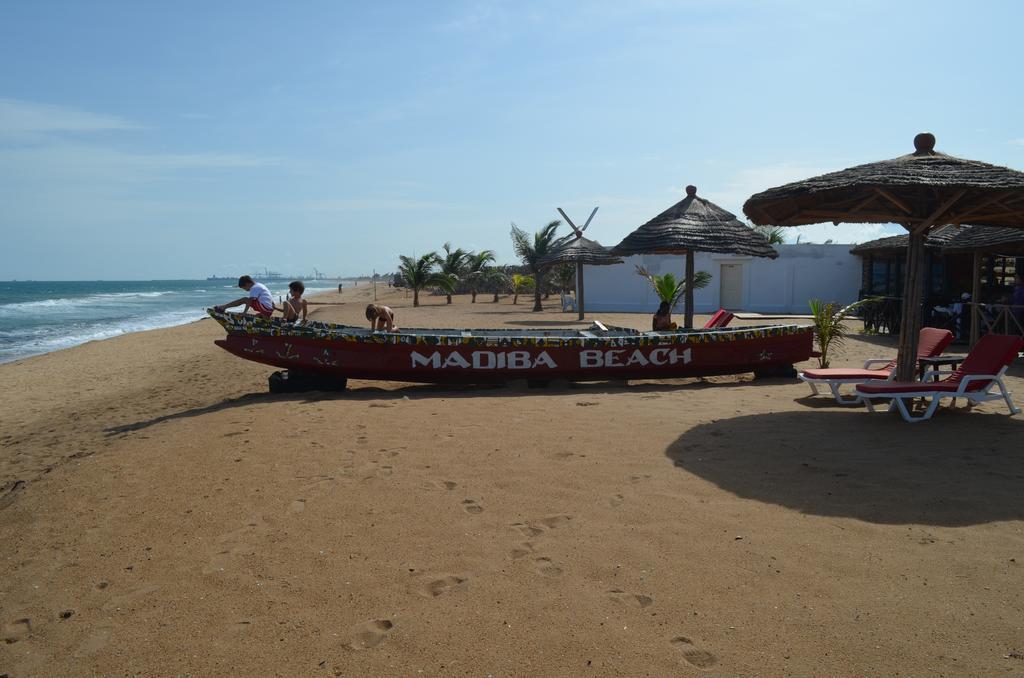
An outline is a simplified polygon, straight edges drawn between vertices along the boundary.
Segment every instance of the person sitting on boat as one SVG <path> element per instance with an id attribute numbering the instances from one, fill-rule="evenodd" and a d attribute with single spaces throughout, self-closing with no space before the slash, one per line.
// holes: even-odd
<path id="1" fill-rule="evenodd" d="M 275 309 L 272 296 L 268 288 L 261 283 L 254 281 L 249 275 L 242 275 L 238 281 L 238 287 L 246 291 L 249 296 L 240 298 L 226 304 L 215 306 L 214 310 L 219 313 L 223 313 L 228 308 L 242 305 L 246 305 L 246 310 L 251 309 L 257 314 L 269 319 Z"/>
<path id="2" fill-rule="evenodd" d="M 667 301 L 662 301 L 657 311 L 653 316 L 652 327 L 652 331 L 669 331 L 677 329 L 677 324 L 671 321 L 671 306 Z"/>
<path id="3" fill-rule="evenodd" d="M 371 323 L 371 329 L 375 331 L 383 330 L 389 332 L 395 332 L 399 329 L 394 324 L 394 311 L 387 306 L 372 304 L 368 304 L 366 308 L 366 317 Z"/>
<path id="4" fill-rule="evenodd" d="M 302 298 L 304 291 L 304 284 L 300 281 L 294 281 L 289 284 L 289 290 L 290 296 L 284 300 L 282 309 L 285 322 L 300 322 L 300 314 L 301 316 L 301 322 L 305 322 L 307 315 L 307 301 Z"/>

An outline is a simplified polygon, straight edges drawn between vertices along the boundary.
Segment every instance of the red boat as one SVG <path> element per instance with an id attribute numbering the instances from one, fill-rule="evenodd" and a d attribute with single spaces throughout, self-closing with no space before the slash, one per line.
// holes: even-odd
<path id="1" fill-rule="evenodd" d="M 214 343 L 239 357 L 282 368 L 333 377 L 435 383 L 470 383 L 503 382 L 520 378 L 539 383 L 556 379 L 587 381 L 614 379 L 654 379 L 716 375 L 752 372 L 759 376 L 795 376 L 792 365 L 812 357 L 812 326 L 782 325 L 665 332 L 644 332 L 594 323 L 588 330 L 531 329 L 511 330 L 405 329 L 392 333 L 323 322 L 292 323 L 245 314 L 208 311 L 227 331 L 227 337 Z"/>

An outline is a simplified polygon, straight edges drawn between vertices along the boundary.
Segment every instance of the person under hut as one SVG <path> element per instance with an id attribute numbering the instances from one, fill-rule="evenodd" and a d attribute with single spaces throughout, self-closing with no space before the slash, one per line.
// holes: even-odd
<path id="1" fill-rule="evenodd" d="M 652 320 L 652 331 L 669 331 L 676 330 L 678 326 L 671 320 L 671 314 L 672 308 L 668 301 L 662 301 Z"/>

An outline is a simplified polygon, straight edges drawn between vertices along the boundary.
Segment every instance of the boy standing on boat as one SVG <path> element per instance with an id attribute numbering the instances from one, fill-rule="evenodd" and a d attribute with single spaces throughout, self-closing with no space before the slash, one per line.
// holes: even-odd
<path id="1" fill-rule="evenodd" d="M 213 307 L 215 311 L 221 313 L 226 309 L 244 304 L 247 309 L 251 309 L 257 314 L 266 318 L 270 318 L 275 308 L 271 294 L 268 288 L 261 283 L 254 281 L 249 275 L 242 275 L 238 281 L 238 287 L 246 291 L 249 296 L 240 298 L 226 304 Z"/>

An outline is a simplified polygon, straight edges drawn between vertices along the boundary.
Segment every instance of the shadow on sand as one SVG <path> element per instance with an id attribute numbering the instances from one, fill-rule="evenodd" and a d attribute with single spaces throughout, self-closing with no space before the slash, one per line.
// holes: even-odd
<path id="1" fill-rule="evenodd" d="M 251 393 L 211 404 L 104 429 L 107 437 L 123 435 L 168 421 L 199 416 L 240 407 L 263 403 L 288 402 L 311 403 L 335 400 L 370 402 L 377 406 L 389 406 L 404 399 L 451 398 L 475 398 L 546 397 L 572 395 L 592 395 L 610 393 L 624 393 L 639 394 L 673 392 L 697 392 L 709 388 L 717 389 L 755 385 L 769 385 L 781 383 L 775 379 L 752 381 L 742 375 L 734 377 L 716 377 L 716 382 L 702 378 L 692 378 L 669 381 L 631 381 L 573 382 L 555 381 L 546 386 L 532 387 L 524 381 L 516 381 L 505 384 L 452 385 L 440 384 L 408 384 L 393 388 L 384 388 L 372 385 L 352 387 L 343 392 L 319 391 L 289 394 Z"/>
<path id="2" fill-rule="evenodd" d="M 848 517 L 879 524 L 923 524 L 937 526 L 962 526 L 1024 518 L 1021 489 L 1024 478 L 1024 453 L 1018 444 L 1024 434 L 1024 416 L 1010 417 L 991 408 L 988 412 L 941 409 L 930 423 L 910 424 L 889 413 L 869 414 L 863 408 L 802 411 L 751 415 L 719 420 L 691 428 L 664 452 L 679 467 L 741 497 L 794 509 L 809 515 Z"/>

